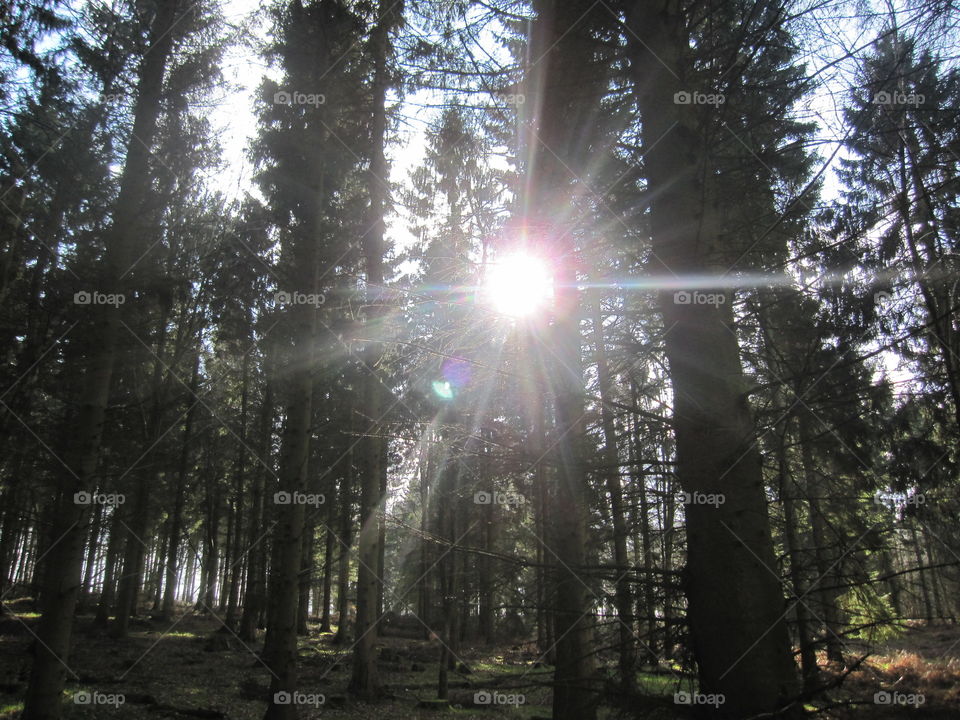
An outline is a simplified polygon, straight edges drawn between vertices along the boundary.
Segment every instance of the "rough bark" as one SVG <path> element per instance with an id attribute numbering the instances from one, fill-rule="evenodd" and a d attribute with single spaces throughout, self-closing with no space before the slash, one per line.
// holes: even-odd
<path id="1" fill-rule="evenodd" d="M 664 339 L 674 394 L 677 475 L 685 492 L 724 495 L 723 505 L 692 503 L 686 506 L 688 615 L 702 693 L 722 693 L 726 699 L 719 713 L 732 718 L 777 710 L 798 696 L 797 678 L 785 622 L 759 455 L 755 443 L 755 429 L 747 399 L 731 305 L 732 293 L 718 289 L 727 302 L 717 305 L 676 303 L 672 289 L 660 291 L 659 304 L 666 330 Z M 645 172 L 650 189 L 650 218 L 656 274 L 679 276 L 723 272 L 729 265 L 730 253 L 713 222 L 711 209 L 703 205 L 704 190 L 701 180 L 702 147 L 698 140 L 696 109 L 674 102 L 675 94 L 684 90 L 690 42 L 679 2 L 665 1 L 635 3 L 630 11 L 628 40 L 641 114 Z"/>

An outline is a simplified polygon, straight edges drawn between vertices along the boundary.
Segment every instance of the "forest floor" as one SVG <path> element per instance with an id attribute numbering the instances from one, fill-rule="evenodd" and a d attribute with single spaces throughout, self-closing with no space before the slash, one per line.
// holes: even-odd
<path id="1" fill-rule="evenodd" d="M 231 636 L 215 633 L 216 623 L 211 618 L 187 614 L 164 628 L 149 620 L 135 620 L 130 637 L 117 641 L 92 628 L 92 617 L 79 617 L 71 664 L 78 677 L 66 684 L 65 718 L 114 718 L 118 720 L 198 717 L 258 720 L 264 713 L 269 673 L 256 655 L 259 645 L 247 647 Z M 314 632 L 300 644 L 301 718 L 355 719 L 456 717 L 461 718 L 550 718 L 552 668 L 538 664 L 532 646 L 468 647 L 460 654 L 470 671 L 449 673 L 449 709 L 420 706 L 436 697 L 438 647 L 426 641 L 390 637 L 379 640 L 385 699 L 373 706 L 352 701 L 345 692 L 350 673 L 350 650 L 332 645 L 333 634 Z M 854 672 L 836 670 L 834 677 L 846 674 L 843 684 L 829 692 L 829 701 L 806 706 L 823 717 L 841 720 L 912 718 L 960 719 L 960 627 L 940 626 L 932 628 L 914 628 L 876 648 L 853 642 L 848 647 L 851 659 L 871 653 Z M 19 715 L 27 677 L 35 614 L 20 611 L 16 617 L 0 617 L 0 720 L 12 720 Z M 638 676 L 641 697 L 611 708 L 615 695 L 609 694 L 598 715 L 602 720 L 626 717 L 667 720 L 689 717 L 688 707 L 675 705 L 673 693 L 690 686 L 670 668 Z M 889 691 L 890 705 L 875 704 L 874 693 Z"/>

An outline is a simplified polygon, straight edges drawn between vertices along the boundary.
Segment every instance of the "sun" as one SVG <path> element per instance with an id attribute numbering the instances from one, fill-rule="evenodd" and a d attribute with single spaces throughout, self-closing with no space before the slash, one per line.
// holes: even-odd
<path id="1" fill-rule="evenodd" d="M 517 252 L 500 258 L 489 265 L 484 284 L 484 295 L 488 303 L 498 312 L 514 318 L 527 317 L 545 308 L 553 298 L 554 291 L 551 268 L 545 260 L 529 253 Z"/>

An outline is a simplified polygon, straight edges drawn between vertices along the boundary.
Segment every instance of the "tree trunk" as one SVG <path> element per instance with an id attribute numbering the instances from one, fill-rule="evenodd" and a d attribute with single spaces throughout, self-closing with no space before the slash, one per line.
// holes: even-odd
<path id="1" fill-rule="evenodd" d="M 339 550 L 337 585 L 337 630 L 333 641 L 337 646 L 346 642 L 348 636 L 349 594 L 349 577 L 350 551 L 353 534 L 353 515 L 352 511 L 354 475 L 353 468 L 353 453 L 351 449 L 346 456 L 346 476 L 342 482 L 341 488 L 340 511 L 340 537 L 341 543 Z"/>
<path id="2" fill-rule="evenodd" d="M 310 632 L 308 627 L 310 598 L 314 568 L 314 562 L 313 555 L 314 551 L 315 527 L 311 519 L 307 524 L 304 533 L 301 557 L 298 594 L 297 631 L 298 635 L 306 635 Z"/>
<path id="3" fill-rule="evenodd" d="M 217 580 L 219 576 L 219 547 L 221 503 L 219 480 L 211 462 L 212 453 L 211 444 L 207 449 L 207 457 L 204 463 L 205 469 L 206 516 L 203 526 L 203 553 L 201 563 L 201 581 L 196 608 L 205 614 L 213 611 L 216 598 Z"/>
<path id="4" fill-rule="evenodd" d="M 798 643 L 800 650 L 801 668 L 804 690 L 811 691 L 815 689 L 818 683 L 818 669 L 809 613 L 805 600 L 807 592 L 803 559 L 803 551 L 800 545 L 798 498 L 794 497 L 798 483 L 790 482 L 791 474 L 787 452 L 787 437 L 790 418 L 782 422 L 777 434 L 777 446 L 779 490 L 784 514 L 784 540 L 790 563 L 790 579 L 794 597 L 790 599 L 795 613 Z"/>
<path id="5" fill-rule="evenodd" d="M 686 506 L 688 618 L 698 663 L 701 694 L 723 693 L 725 701 L 718 711 L 725 716 L 740 717 L 777 710 L 797 698 L 798 688 L 780 591 L 759 454 L 742 371 L 732 309 L 732 292 L 717 288 L 725 303 L 718 305 L 677 303 L 672 290 L 660 290 L 659 305 L 667 331 L 664 337 L 674 396 L 677 473 L 684 492 L 725 498 L 723 504 L 691 503 Z M 645 171 L 650 191 L 650 220 L 657 274 L 682 276 L 721 272 L 729 266 L 730 253 L 712 225 L 710 209 L 704 206 L 700 177 L 711 173 L 699 167 L 696 107 L 674 103 L 675 94 L 686 90 L 679 77 L 686 76 L 690 39 L 678 4 L 637 2 L 630 15 L 628 39 L 641 112 Z"/>
<path id="6" fill-rule="evenodd" d="M 556 650 L 553 617 L 551 576 L 546 572 L 547 560 L 545 546 L 548 541 L 548 530 L 551 516 L 550 507 L 551 498 L 548 486 L 548 466 L 546 462 L 547 446 L 545 423 L 545 403 L 540 391 L 545 392 L 546 388 L 541 384 L 532 395 L 533 406 L 532 431 L 534 452 L 536 457 L 534 483 L 536 494 L 535 519 L 537 540 L 536 551 L 537 648 L 546 663 L 554 665 L 556 661 Z"/>
<path id="7" fill-rule="evenodd" d="M 272 673 L 266 720 L 292 720 L 298 714 L 295 704 L 280 704 L 273 702 L 278 693 L 294 693 L 297 689 L 297 614 L 299 598 L 299 580 L 305 518 L 305 504 L 294 501 L 295 494 L 306 492 L 313 391 L 311 347 L 315 332 L 315 312 L 309 304 L 294 305 L 289 312 L 296 317 L 298 358 L 290 370 L 289 398 L 285 413 L 286 421 L 282 437 L 279 485 L 288 502 L 277 505 L 277 526 L 274 540 L 268 596 L 268 623 L 263 656 Z M 311 258 L 306 267 L 314 271 L 311 281 L 293 289 L 299 292 L 314 292 L 316 275 L 312 249 L 300 249 Z"/>
<path id="8" fill-rule="evenodd" d="M 489 555 L 484 554 L 479 557 L 478 578 L 479 606 L 478 611 L 478 632 L 484 643 L 492 645 L 495 641 L 494 615 L 495 593 L 495 579 L 493 575 L 493 563 Z M 481 533 L 481 547 L 488 553 L 495 552 L 498 530 L 498 515 L 496 503 L 492 502 L 481 507 L 482 518 Z M 480 473 L 481 483 L 490 491 L 494 490 L 490 459 L 490 445 L 484 441 L 480 448 Z"/>
<path id="9" fill-rule="evenodd" d="M 915 523 L 911 521 L 910 526 L 910 533 L 917 570 L 917 575 L 920 587 L 924 610 L 924 616 L 925 624 L 932 625 L 934 615 L 927 573 L 923 570 L 925 563 L 922 553 L 922 549 Z"/>
<path id="10" fill-rule="evenodd" d="M 615 588 L 615 601 L 619 624 L 619 668 L 623 687 L 628 690 L 634 686 L 636 657 L 633 603 L 629 575 L 631 570 L 627 550 L 627 533 L 620 476 L 620 465 L 613 414 L 610 403 L 612 382 L 608 365 L 602 324 L 603 320 L 600 298 L 596 297 L 594 306 L 593 329 L 593 343 L 595 348 L 601 411 L 601 422 L 604 439 L 603 462 L 606 467 L 605 476 L 607 491 L 610 497 L 612 523 L 614 536 Z"/>
<path id="11" fill-rule="evenodd" d="M 90 307 L 94 320 L 82 384 L 83 392 L 79 408 L 71 420 L 67 450 L 64 455 L 69 473 L 58 478 L 57 519 L 54 534 L 59 540 L 50 550 L 45 562 L 43 614 L 37 629 L 38 643 L 22 714 L 23 720 L 57 720 L 60 716 L 65 671 L 69 655 L 73 619 L 80 587 L 84 545 L 88 530 L 88 506 L 74 503 L 74 494 L 94 490 L 104 419 L 115 361 L 117 340 L 120 330 L 119 308 L 107 304 Z M 177 0 L 160 0 L 151 26 L 150 47 L 141 64 L 132 133 L 129 142 L 112 224 L 106 242 L 102 292 L 125 293 L 125 280 L 138 239 L 137 218 L 150 185 L 149 156 L 160 112 L 164 72 L 173 43 L 173 28 L 176 18 Z"/>
<path id="12" fill-rule="evenodd" d="M 382 590 L 381 579 L 377 574 L 381 555 L 379 508 L 386 475 L 382 430 L 384 394 L 378 374 L 383 353 L 382 346 L 368 339 L 363 352 L 363 363 L 368 371 L 363 383 L 363 413 L 365 421 L 360 479 L 360 526 L 358 549 L 357 610 L 352 676 L 349 687 L 351 693 L 365 700 L 373 700 L 380 692 L 375 653 L 376 629 Z M 368 230 L 362 240 L 365 261 L 368 310 L 367 327 L 378 327 L 386 311 L 383 289 L 384 221 L 388 200 L 388 168 L 384 152 L 387 126 L 386 97 L 389 80 L 387 61 L 391 52 L 389 35 L 401 9 L 393 0 L 380 0 L 377 21 L 371 32 L 370 45 L 373 67 L 372 93 L 371 156 L 368 180 L 370 200 Z"/>
<path id="13" fill-rule="evenodd" d="M 264 389 L 259 419 L 259 442 L 257 456 L 262 462 L 257 465 L 250 507 L 251 521 L 249 525 L 247 545 L 249 549 L 249 558 L 247 566 L 246 591 L 238 635 L 244 641 L 254 641 L 266 601 L 265 589 L 266 581 L 266 539 L 267 521 L 265 509 L 265 488 L 267 469 L 262 463 L 270 463 L 273 429 L 274 406 L 272 385 L 269 378 Z"/>
<path id="14" fill-rule="evenodd" d="M 419 476 L 420 523 L 418 589 L 418 608 L 417 615 L 424 625 L 422 631 L 424 640 L 430 639 L 432 617 L 429 569 L 429 544 L 427 540 L 429 528 L 430 506 L 431 499 L 430 494 L 434 432 L 433 427 L 429 427 L 424 430 L 418 466 Z"/>
<path id="15" fill-rule="evenodd" d="M 230 574 L 227 608 L 224 624 L 229 631 L 234 632 L 237 628 L 239 618 L 240 584 L 246 564 L 244 560 L 245 550 L 242 546 L 243 530 L 244 485 L 246 477 L 247 433 L 247 420 L 250 353 L 246 352 L 243 357 L 241 369 L 241 393 L 239 439 L 237 450 L 234 493 L 234 530 L 229 570 Z M 248 335 L 245 339 L 248 343 L 251 339 Z"/>
<path id="16" fill-rule="evenodd" d="M 162 619 L 167 622 L 171 621 L 174 613 L 178 573 L 178 560 L 182 534 L 186 481 L 189 470 L 190 450 L 190 443 L 196 415 L 196 408 L 199 403 L 196 399 L 199 388 L 200 351 L 195 353 L 189 388 L 190 405 L 186 413 L 179 457 L 173 509 L 171 519 L 170 536 L 167 552 L 166 578 L 161 613 Z"/>
<path id="17" fill-rule="evenodd" d="M 642 635 L 646 638 L 643 642 L 647 662 L 655 662 L 658 644 L 657 621 L 653 574 L 654 565 L 649 513 L 650 505 L 647 495 L 646 476 L 643 471 L 640 431 L 640 425 L 635 416 L 630 419 L 630 461 L 632 485 L 638 495 L 639 502 L 631 506 L 633 523 L 640 537 L 639 545 L 642 551 L 642 565 L 646 572 L 643 577 L 643 610 L 640 616 L 645 618 L 645 626 Z M 640 401 L 639 393 L 635 384 L 631 381 L 630 388 L 632 407 L 639 407 Z M 670 594 L 666 581 L 664 587 L 664 619 L 666 620 Z M 667 651 L 666 639 L 661 644 L 663 651 Z M 665 563 L 663 570 L 668 569 Z"/>
<path id="18" fill-rule="evenodd" d="M 120 551 L 122 547 L 121 515 L 116 508 L 112 515 L 104 567 L 104 577 L 94 621 L 94 626 L 103 628 L 107 626 L 110 612 L 114 603 L 116 582 L 116 572 L 119 562 Z"/>
<path id="19" fill-rule="evenodd" d="M 331 614 L 330 609 L 332 597 L 332 584 L 333 568 L 336 545 L 336 540 L 331 528 L 333 524 L 333 514 L 331 506 L 325 531 L 324 559 L 320 616 L 321 622 L 319 632 L 324 633 L 331 633 Z"/>
<path id="20" fill-rule="evenodd" d="M 524 220 L 542 240 L 554 263 L 554 309 L 552 326 L 547 334 L 548 354 L 552 357 L 550 378 L 554 395 L 556 483 L 548 545 L 552 568 L 556 661 L 553 689 L 553 720 L 591 720 L 596 717 L 591 590 L 581 576 L 585 563 L 589 501 L 584 464 L 585 435 L 580 323 L 581 312 L 575 265 L 576 249 L 570 227 L 557 223 L 557 217 L 569 220 L 575 212 L 570 172 L 581 166 L 576 157 L 583 158 L 582 137 L 595 115 L 604 82 L 601 68 L 593 62 L 594 52 L 583 21 L 585 13 L 579 3 L 561 3 L 554 0 L 536 0 L 530 47 L 535 63 L 528 69 L 529 94 L 538 106 L 534 126 L 530 126 L 530 195 L 524 199 L 530 214 Z"/>
<path id="21" fill-rule="evenodd" d="M 103 517 L 103 505 L 98 503 L 94 509 L 94 514 L 88 543 L 81 595 L 78 602 L 77 612 L 81 613 L 85 610 L 89 603 L 94 573 L 97 551 L 100 546 L 99 539 L 103 529 L 102 525 Z"/>
<path id="22" fill-rule="evenodd" d="M 835 543 L 839 541 L 836 533 L 832 531 L 826 513 L 829 504 L 826 498 L 826 492 L 817 469 L 813 448 L 812 414 L 804 409 L 799 416 L 799 438 L 806 493 L 810 510 L 810 522 L 814 543 L 814 559 L 818 577 L 815 583 L 820 612 L 824 625 L 827 656 L 830 661 L 842 665 L 844 661 L 842 648 L 838 601 L 839 590 L 832 588 L 839 583 L 839 570 Z"/>
<path id="23" fill-rule="evenodd" d="M 152 595 L 151 610 L 155 612 L 159 611 L 162 600 L 165 559 L 167 555 L 167 546 L 170 540 L 170 529 L 171 521 L 169 517 L 163 524 L 161 535 L 154 549 L 152 571 L 147 586 Z"/>

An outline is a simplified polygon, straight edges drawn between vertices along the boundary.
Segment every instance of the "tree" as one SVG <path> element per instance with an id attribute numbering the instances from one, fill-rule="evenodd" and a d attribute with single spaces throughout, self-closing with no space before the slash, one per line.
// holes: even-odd
<path id="1" fill-rule="evenodd" d="M 66 471 L 61 477 L 57 500 L 58 523 L 53 532 L 44 568 L 43 615 L 37 634 L 40 641 L 24 708 L 24 717 L 33 720 L 51 720 L 60 717 L 60 698 L 64 681 L 64 660 L 68 657 L 74 611 L 80 587 L 84 545 L 88 527 L 88 506 L 75 502 L 76 493 L 88 493 L 93 489 L 103 428 L 103 419 L 113 373 L 120 320 L 117 307 L 106 304 L 92 307 L 91 333 L 98 339 L 84 369 L 85 394 L 76 415 L 66 421 L 75 429 L 63 457 Z M 105 254 L 99 292 L 109 295 L 129 294 L 128 280 L 123 279 L 136 256 L 136 218 L 146 197 L 150 178 L 148 163 L 150 147 L 156 132 L 165 70 L 175 39 L 172 30 L 177 19 L 178 5 L 177 0 L 166 0 L 159 4 L 150 29 L 150 52 L 144 56 L 139 73 L 138 92 L 131 135 L 110 231 L 105 242 Z"/>
<path id="2" fill-rule="evenodd" d="M 676 303 L 673 290 L 662 290 L 658 298 L 665 329 L 664 343 L 673 387 L 678 479 L 686 493 L 724 496 L 723 505 L 689 504 L 686 508 L 687 532 L 686 592 L 689 605 L 689 620 L 699 671 L 701 693 L 722 693 L 726 700 L 720 712 L 733 717 L 775 710 L 793 701 L 797 693 L 794 667 L 783 614 L 754 422 L 748 405 L 729 293 L 720 287 L 709 288 L 725 302 L 714 304 Z M 672 3 L 639 3 L 627 9 L 628 40 L 641 118 L 645 173 L 651 192 L 650 217 L 655 272 L 685 278 L 721 272 L 737 261 L 718 225 L 717 208 L 709 200 L 717 190 L 704 179 L 714 173 L 703 147 L 703 131 L 694 105 L 677 103 L 679 93 L 701 92 L 691 65 L 690 38 L 686 19 Z M 773 4 L 761 8 L 766 19 L 779 12 Z"/>
<path id="3" fill-rule="evenodd" d="M 373 700 L 379 692 L 374 644 L 377 636 L 378 610 L 382 594 L 381 537 L 378 516 L 386 486 L 385 446 L 380 436 L 386 411 L 380 365 L 384 356 L 382 345 L 387 307 L 384 286 L 383 264 L 385 220 L 389 201 L 388 168 L 384 152 L 387 126 L 386 98 L 389 87 L 390 33 L 401 19 L 402 5 L 384 0 L 378 4 L 376 20 L 369 37 L 369 51 L 372 68 L 370 83 L 370 163 L 367 183 L 369 196 L 368 225 L 362 237 L 362 251 L 365 259 L 366 325 L 382 337 L 366 338 L 361 360 L 366 373 L 363 385 L 364 446 L 359 474 L 360 492 L 360 529 L 358 540 L 357 613 L 350 691 L 366 700 Z"/>

